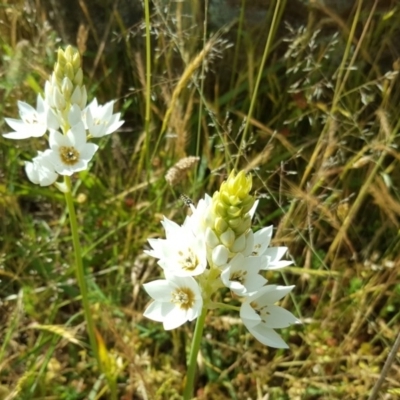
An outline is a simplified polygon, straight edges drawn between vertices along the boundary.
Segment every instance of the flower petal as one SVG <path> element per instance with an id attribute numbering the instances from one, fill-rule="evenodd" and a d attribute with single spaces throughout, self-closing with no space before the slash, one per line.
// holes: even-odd
<path id="1" fill-rule="evenodd" d="M 263 344 L 275 348 L 289 348 L 285 341 L 281 337 L 281 336 L 272 329 L 266 327 L 260 324 L 259 325 L 249 328 L 250 333 L 258 340 Z"/>

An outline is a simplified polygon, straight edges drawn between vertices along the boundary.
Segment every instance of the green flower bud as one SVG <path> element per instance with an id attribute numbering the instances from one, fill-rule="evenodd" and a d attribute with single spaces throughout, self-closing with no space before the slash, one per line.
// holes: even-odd
<path id="1" fill-rule="evenodd" d="M 252 186 L 252 179 L 250 175 L 248 177 L 243 170 L 236 175 L 233 170 L 226 181 L 221 184 L 220 190 L 214 193 L 212 201 L 211 214 L 213 221 L 211 225 L 213 231 L 216 235 L 221 243 L 234 255 L 244 249 L 246 242 L 245 237 L 251 226 L 251 220 L 249 212 L 255 201 L 254 197 L 249 194 Z"/>
<path id="2" fill-rule="evenodd" d="M 73 68 L 72 64 L 68 62 L 65 66 L 64 69 L 64 75 L 69 79 L 72 81 L 73 81 L 75 74 L 74 68 Z"/>
<path id="3" fill-rule="evenodd" d="M 69 62 L 72 61 L 75 55 L 78 54 L 76 51 L 74 51 L 73 47 L 69 45 L 66 49 L 64 53 L 64 55 L 65 59 L 69 61 Z"/>
<path id="4" fill-rule="evenodd" d="M 50 79 L 46 82 L 45 91 L 45 98 L 47 103 L 63 121 L 59 121 L 64 131 L 69 128 L 68 113 L 72 105 L 77 104 L 82 110 L 86 107 L 87 99 L 87 94 L 85 86 L 83 84 L 83 73 L 81 67 L 81 59 L 78 51 L 71 46 L 67 46 L 66 50 L 59 49 L 57 55 L 57 62 L 55 63 L 53 73 Z"/>
<path id="5" fill-rule="evenodd" d="M 235 177 L 235 173 L 236 172 L 232 171 L 226 182 L 227 190 L 231 195 L 235 195 L 243 201 L 248 196 L 252 186 L 252 179 L 251 175 L 246 176 L 245 171 L 240 171 Z"/>
<path id="6" fill-rule="evenodd" d="M 64 76 L 64 71 L 63 66 L 59 63 L 57 62 L 54 67 L 54 74 L 53 72 L 54 77 L 54 81 L 59 85 L 60 85 Z"/>
<path id="7" fill-rule="evenodd" d="M 218 200 L 214 203 L 213 208 L 213 212 L 217 215 L 222 217 L 226 217 L 227 215 L 226 205 L 222 202 L 219 202 Z"/>
<path id="8" fill-rule="evenodd" d="M 61 89 L 63 94 L 64 95 L 66 100 L 69 100 L 71 96 L 73 88 L 73 85 L 70 79 L 66 77 L 63 80 Z"/>
<path id="9" fill-rule="evenodd" d="M 235 240 L 235 233 L 232 229 L 228 228 L 227 230 L 220 235 L 220 240 L 222 244 L 228 248 L 230 248 L 233 244 Z"/>
<path id="10" fill-rule="evenodd" d="M 233 206 L 229 206 L 227 209 L 229 215 L 233 217 L 238 216 L 242 213 L 242 208 Z"/>
<path id="11" fill-rule="evenodd" d="M 234 229 L 237 236 L 247 233 L 251 226 L 251 219 L 249 215 L 246 215 L 245 217 L 241 219 L 241 223 Z"/>
<path id="12" fill-rule="evenodd" d="M 81 67 L 81 61 L 80 56 L 78 52 L 76 52 L 73 56 L 71 61 L 73 65 L 75 71 L 79 70 Z"/>
<path id="13" fill-rule="evenodd" d="M 73 84 L 78 85 L 82 85 L 83 79 L 83 72 L 81 68 L 78 68 L 74 78 L 73 80 Z"/>
<path id="14" fill-rule="evenodd" d="M 65 65 L 67 61 L 65 55 L 64 50 L 63 52 L 62 48 L 59 48 L 57 54 L 57 63 L 60 64 L 61 68 Z M 70 47 L 69 45 L 68 47 Z"/>
<path id="15" fill-rule="evenodd" d="M 228 229 L 229 226 L 227 222 L 222 218 L 218 217 L 215 219 L 214 228 L 215 230 L 218 236 L 219 236 Z"/>
<path id="16" fill-rule="evenodd" d="M 247 197 L 242 203 L 242 212 L 245 213 L 249 212 L 253 206 L 255 202 L 255 198 L 251 196 Z"/>

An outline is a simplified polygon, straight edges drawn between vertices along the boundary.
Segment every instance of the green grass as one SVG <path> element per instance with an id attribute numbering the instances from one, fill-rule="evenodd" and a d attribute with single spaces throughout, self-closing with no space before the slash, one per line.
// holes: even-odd
<path id="1" fill-rule="evenodd" d="M 212 194 L 234 166 L 253 174 L 254 191 L 260 199 L 255 225 L 275 224 L 274 244 L 287 246 L 296 266 L 267 275 L 270 283 L 296 284 L 295 290 L 282 304 L 302 320 L 304 324 L 280 331 L 291 348 L 285 351 L 266 348 L 250 336 L 235 313 L 210 312 L 207 318 L 196 389 L 198 399 L 308 399 L 367 399 L 399 332 L 400 190 L 399 117 L 400 87 L 398 83 L 400 12 L 394 0 L 373 11 L 371 3 L 340 17 L 330 15 L 327 10 L 309 10 L 306 28 L 284 28 L 284 2 L 277 2 L 277 23 L 273 24 L 273 5 L 262 28 L 247 26 L 244 20 L 218 31 L 210 27 L 204 32 L 203 21 L 182 17 L 181 24 L 172 21 L 187 12 L 181 2 L 167 14 L 155 6 L 149 18 L 162 34 L 145 43 L 142 30 L 125 28 L 118 49 L 109 52 L 89 47 L 83 56 L 87 90 L 102 103 L 115 98 L 126 122 L 118 133 L 103 139 L 89 171 L 74 176 L 77 215 L 94 321 L 107 349 L 110 364 L 117 372 L 118 399 L 180 399 L 194 325 L 188 324 L 172 332 L 164 332 L 162 325 L 143 318 L 142 313 L 149 300 L 141 285 L 160 276 L 156 262 L 143 254 L 147 238 L 163 236 L 160 221 L 163 215 L 181 223 L 188 210 L 178 198 L 183 192 L 196 201 L 206 193 Z M 108 399 L 107 380 L 98 370 L 88 346 L 78 287 L 73 268 L 74 258 L 64 197 L 53 187 L 41 188 L 28 182 L 22 164 L 44 146 L 41 138 L 15 142 L 0 137 L 0 394 L 0 399 Z M 35 104 L 36 95 L 51 72 L 58 44 L 57 33 L 44 24 L 42 14 L 23 10 L 23 1 L 1 6 L 0 89 L 4 95 L 0 107 L 0 133 L 8 132 L 4 117 L 17 118 L 17 100 Z M 169 168 L 188 154 L 201 156 L 199 166 L 172 188 L 163 179 Z M 400 377 L 396 364 L 387 373 L 377 399 L 395 399 Z M 151 68 L 151 94 L 146 89 L 146 68 Z M 146 51 L 151 45 L 151 64 L 146 66 Z M 192 5 L 201 9 L 200 1 Z"/>

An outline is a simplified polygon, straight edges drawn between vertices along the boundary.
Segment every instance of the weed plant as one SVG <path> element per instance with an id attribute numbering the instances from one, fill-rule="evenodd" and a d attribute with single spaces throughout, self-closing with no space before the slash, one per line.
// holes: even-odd
<path id="1" fill-rule="evenodd" d="M 85 32 L 79 30 L 78 47 L 82 53 L 89 100 L 96 96 L 101 103 L 114 99 L 126 122 L 118 132 L 99 141 L 101 152 L 88 170 L 74 176 L 73 184 L 81 245 L 98 345 L 109 370 L 116 374 L 118 399 L 180 399 L 194 326 L 191 322 L 174 331 L 164 331 L 162 325 L 142 317 L 149 299 L 142 285 L 161 276 L 155 260 L 143 253 L 149 238 L 161 237 L 160 222 L 163 215 L 181 224 L 189 210 L 179 196 L 183 193 L 196 203 L 205 193 L 213 194 L 233 168 L 253 174 L 253 189 L 260 202 L 254 221 L 255 226 L 275 225 L 273 244 L 287 246 L 294 265 L 278 272 L 268 272 L 265 278 L 277 284 L 295 283 L 296 287 L 281 305 L 294 313 L 303 324 L 280 331 L 290 349 L 271 349 L 258 342 L 246 330 L 235 312 L 209 312 L 199 355 L 195 394 L 198 399 L 397 399 L 400 392 L 399 358 L 392 350 L 393 364 L 381 372 L 399 332 L 400 287 L 399 282 L 400 253 L 399 92 L 400 49 L 399 44 L 400 9 L 396 1 L 356 1 L 352 11 L 340 16 L 325 7 L 309 8 L 307 20 L 286 22 L 291 2 L 272 1 L 263 25 L 251 26 L 243 11 L 237 21 L 218 29 L 208 23 L 207 6 L 198 1 L 170 3 L 155 1 L 143 14 L 142 23 L 110 33 L 101 47 L 85 49 Z M 71 234 L 62 194 L 52 186 L 42 188 L 28 182 L 22 164 L 43 147 L 43 138 L 12 142 L 0 136 L 0 399 L 111 399 L 106 377 L 89 350 L 78 285 L 75 278 Z M 4 2 L 0 7 L 0 91 L 0 133 L 9 132 L 3 118 L 17 118 L 17 100 L 33 104 L 52 70 L 58 46 L 66 46 L 47 22 L 42 2 Z M 200 156 L 199 162 L 170 187 L 165 180 L 166 172 L 185 156 Z"/>

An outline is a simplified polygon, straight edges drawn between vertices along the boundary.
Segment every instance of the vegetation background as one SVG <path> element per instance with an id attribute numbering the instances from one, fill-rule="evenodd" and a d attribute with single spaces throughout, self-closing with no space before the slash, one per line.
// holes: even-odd
<path id="1" fill-rule="evenodd" d="M 149 300 L 140 285 L 159 276 L 157 264 L 143 254 L 147 238 L 163 236 L 160 223 L 162 215 L 181 223 L 188 211 L 179 198 L 181 192 L 196 200 L 216 190 L 232 168 L 244 169 L 253 175 L 254 191 L 261 202 L 256 217 L 256 226 L 275 225 L 274 244 L 287 245 L 295 266 L 267 276 L 271 283 L 296 284 L 296 289 L 282 304 L 302 320 L 303 325 L 281 330 L 290 350 L 267 349 L 248 334 L 236 314 L 209 312 L 200 358 L 196 394 L 198 399 L 368 399 L 399 331 L 400 204 L 399 133 L 400 4 L 397 0 L 350 1 L 352 7 L 334 8 L 335 2 L 317 2 L 267 1 L 153 2 L 151 6 L 151 38 L 146 43 L 144 11 L 142 2 L 5 0 L 0 5 L 0 133 L 8 132 L 4 117 L 17 117 L 17 100 L 33 104 L 53 68 L 58 46 L 77 45 L 83 55 L 89 99 L 96 96 L 101 104 L 114 99 L 126 122 L 119 132 L 104 139 L 90 169 L 75 178 L 76 201 L 93 311 L 102 350 L 116 376 L 119 399 L 179 399 L 193 326 L 189 324 L 173 332 L 163 332 L 162 325 L 142 318 L 142 313 Z M 42 148 L 42 139 L 13 141 L 0 138 L 0 399 L 108 399 L 107 385 L 88 350 L 77 285 L 73 273 L 73 254 L 63 196 L 54 187 L 40 188 L 27 181 L 22 164 Z M 400 392 L 399 359 L 397 355 L 374 399 L 397 399 Z M 164 179 L 169 168 L 188 155 L 200 156 L 200 163 L 171 188 Z"/>

